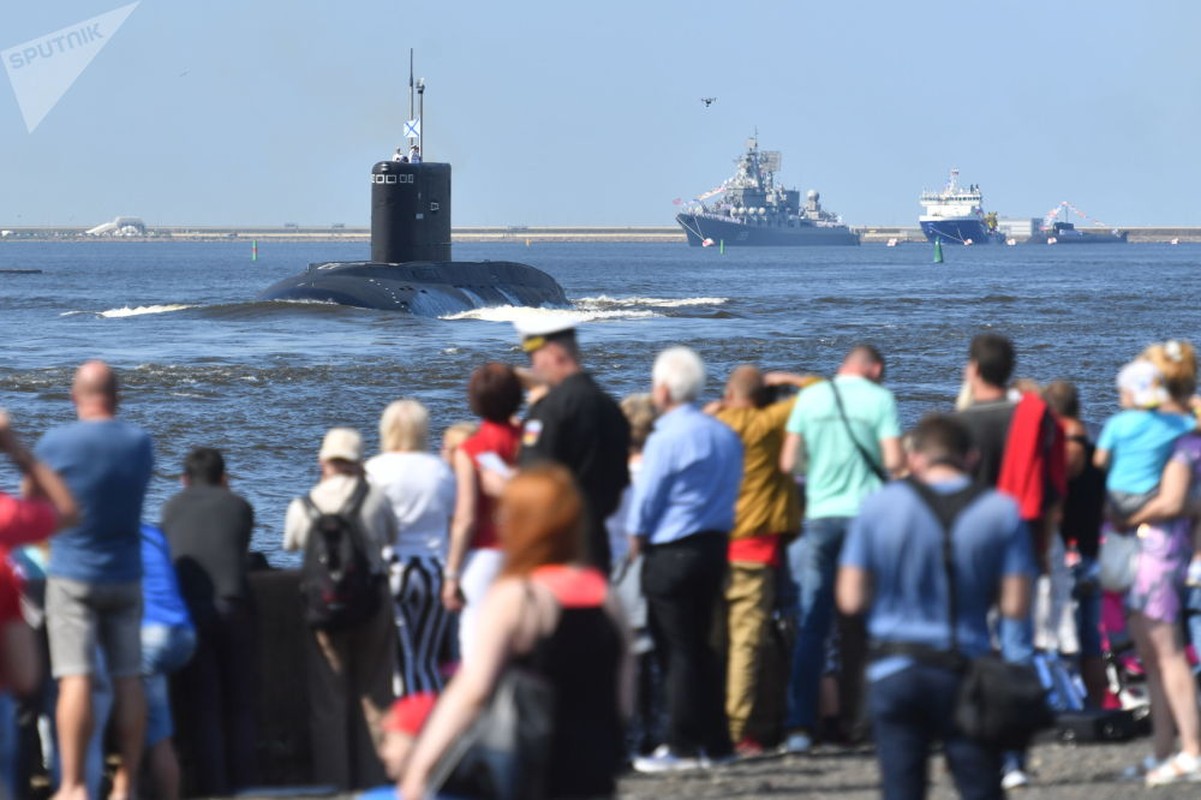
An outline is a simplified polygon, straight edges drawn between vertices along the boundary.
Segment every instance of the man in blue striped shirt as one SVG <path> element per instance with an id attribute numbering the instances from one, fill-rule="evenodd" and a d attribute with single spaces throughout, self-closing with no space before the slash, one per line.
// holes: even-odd
<path id="1" fill-rule="evenodd" d="M 722 656 L 710 646 L 710 632 L 726 569 L 726 553 L 742 472 L 743 449 L 739 438 L 728 426 L 701 412 L 695 403 L 705 382 L 705 367 L 695 352 L 679 346 L 660 353 L 653 368 L 652 398 L 662 413 L 644 449 L 642 467 L 634 486 L 627 530 L 631 531 L 631 558 L 645 551 L 641 585 L 647 598 L 650 629 L 665 672 L 668 719 L 666 742 L 651 756 L 634 760 L 637 771 L 663 772 L 693 769 L 731 759 L 732 749 L 724 707 Z"/>

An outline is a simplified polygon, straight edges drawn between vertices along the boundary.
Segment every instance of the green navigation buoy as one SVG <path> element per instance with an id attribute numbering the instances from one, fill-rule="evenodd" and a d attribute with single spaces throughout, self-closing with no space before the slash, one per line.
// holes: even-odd
<path id="1" fill-rule="evenodd" d="M 944 262 L 942 247 L 940 238 L 936 238 L 934 244 L 934 254 L 933 263 L 940 264 Z"/>
<path id="2" fill-rule="evenodd" d="M 724 239 L 719 241 L 719 253 L 724 255 Z"/>

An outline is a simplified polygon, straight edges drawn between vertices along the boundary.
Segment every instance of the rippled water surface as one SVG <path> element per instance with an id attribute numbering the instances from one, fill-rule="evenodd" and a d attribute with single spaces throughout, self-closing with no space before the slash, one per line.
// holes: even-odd
<path id="1" fill-rule="evenodd" d="M 222 243 L 1 243 L 0 269 L 40 269 L 40 274 L 0 273 L 0 324 L 5 350 L 0 363 L 0 402 L 31 435 L 73 418 L 67 390 L 73 368 L 84 358 L 103 357 L 118 366 L 126 386 L 122 415 L 147 427 L 155 437 L 159 462 L 145 514 L 152 520 L 174 490 L 183 455 L 195 444 L 223 448 L 236 484 L 258 511 L 257 548 L 276 551 L 286 502 L 311 484 L 316 476 L 316 451 L 325 428 L 338 424 L 359 427 L 374 450 L 379 412 L 394 398 L 413 395 L 431 407 L 435 431 L 469 415 L 463 390 L 471 368 L 489 359 L 523 361 L 510 322 L 519 315 L 564 313 L 499 307 L 440 320 L 328 305 L 254 302 L 256 292 L 312 261 L 366 259 L 369 247 L 358 243 L 260 243 L 258 263 L 251 263 L 249 242 Z M 897 394 L 904 422 L 952 404 L 970 336 L 985 328 L 1011 335 L 1019 347 L 1019 374 L 1042 380 L 1069 378 L 1081 384 L 1087 417 L 1098 421 L 1115 409 L 1112 381 L 1118 367 L 1151 340 L 1177 335 L 1198 340 L 1201 247 L 1164 245 L 946 248 L 946 264 L 932 265 L 928 246 L 727 250 L 719 252 L 674 244 L 456 244 L 456 258 L 521 260 L 551 273 L 590 322 L 580 331 L 588 365 L 614 394 L 645 390 L 654 353 L 676 342 L 696 347 L 710 365 L 710 395 L 715 396 L 731 366 L 750 360 L 769 368 L 831 372 L 852 342 L 871 339 L 886 353 L 889 385 Z M 16 475 L 0 469 L 0 484 L 12 490 Z"/>

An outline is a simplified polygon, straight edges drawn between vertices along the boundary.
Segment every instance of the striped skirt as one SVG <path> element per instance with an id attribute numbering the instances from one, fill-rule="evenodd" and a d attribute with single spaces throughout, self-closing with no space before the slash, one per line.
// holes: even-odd
<path id="1" fill-rule="evenodd" d="M 398 637 L 399 654 L 396 693 L 398 697 L 420 692 L 440 692 L 445 685 L 437 663 L 451 616 L 442 603 L 443 565 L 440 559 L 430 556 L 411 556 L 391 565 L 389 577 Z"/>

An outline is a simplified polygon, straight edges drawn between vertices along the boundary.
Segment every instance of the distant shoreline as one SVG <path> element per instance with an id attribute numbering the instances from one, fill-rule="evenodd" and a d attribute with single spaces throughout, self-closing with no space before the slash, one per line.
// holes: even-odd
<path id="1" fill-rule="evenodd" d="M 92 242 L 115 241 L 217 241 L 246 240 L 313 242 L 369 242 L 370 228 L 299 227 L 234 227 L 172 226 L 148 228 L 145 236 L 86 235 L 85 228 L 63 227 L 17 227 L 0 230 L 0 244 L 27 241 Z M 683 231 L 675 226 L 613 226 L 543 227 L 510 226 L 506 227 L 462 227 L 452 229 L 452 242 L 567 243 L 593 242 L 682 244 L 686 241 Z M 1135 243 L 1201 243 L 1201 227 L 1126 227 L 1130 242 Z M 851 228 L 859 233 L 863 244 L 882 244 L 894 240 L 898 243 L 926 243 L 919 227 L 863 226 Z"/>

